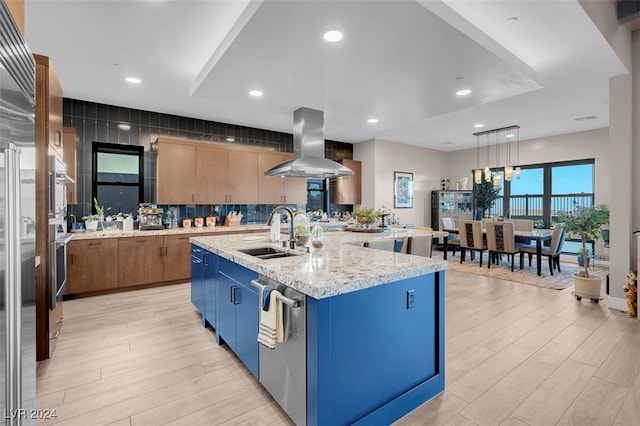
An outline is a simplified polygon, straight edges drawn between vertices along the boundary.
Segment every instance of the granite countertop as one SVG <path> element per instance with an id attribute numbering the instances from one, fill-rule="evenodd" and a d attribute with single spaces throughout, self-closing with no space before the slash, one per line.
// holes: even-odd
<path id="1" fill-rule="evenodd" d="M 110 231 L 87 231 L 79 233 L 72 233 L 73 237 L 72 240 L 100 239 L 105 238 L 139 237 L 154 236 L 186 235 L 195 236 L 205 233 L 229 233 L 227 232 L 241 233 L 263 231 L 268 231 L 269 227 L 263 224 L 258 225 L 224 226 L 207 227 L 197 228 L 198 227 L 184 228 L 181 227 L 177 228 L 157 230 L 144 230 L 122 231 L 118 230 Z"/>
<path id="2" fill-rule="evenodd" d="M 320 299 L 444 270 L 449 266 L 447 261 L 367 248 L 359 246 L 362 242 L 385 238 L 402 238 L 409 235 L 422 233 L 408 230 L 398 230 L 393 232 L 377 233 L 368 233 L 341 231 L 326 232 L 324 236 L 324 247 L 320 249 L 311 248 L 308 254 L 305 248 L 288 249 L 282 247 L 282 243 L 269 243 L 268 234 L 230 235 L 191 237 L 191 242 L 211 252 L 247 268 L 291 287 L 309 296 Z M 267 246 L 301 254 L 294 256 L 263 260 L 237 250 Z M 448 235 L 436 232 L 433 236 Z"/>

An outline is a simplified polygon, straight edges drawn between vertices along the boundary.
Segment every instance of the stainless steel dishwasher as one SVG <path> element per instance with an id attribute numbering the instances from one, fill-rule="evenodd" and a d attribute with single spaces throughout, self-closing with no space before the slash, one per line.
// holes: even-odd
<path id="1" fill-rule="evenodd" d="M 268 285 L 279 291 L 288 301 L 283 300 L 283 311 L 284 341 L 276 344 L 275 350 L 270 349 L 260 344 L 259 353 L 259 380 L 281 407 L 297 425 L 306 425 L 306 399 L 307 395 L 306 388 L 306 296 L 302 293 L 264 276 L 260 275 L 258 281 L 251 282 L 257 287 Z M 286 303 L 291 301 L 295 303 Z"/>

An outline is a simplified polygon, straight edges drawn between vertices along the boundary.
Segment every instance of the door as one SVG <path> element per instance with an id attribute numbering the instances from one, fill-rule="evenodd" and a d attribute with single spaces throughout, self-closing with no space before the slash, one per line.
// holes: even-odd
<path id="1" fill-rule="evenodd" d="M 164 249 L 162 236 L 150 236 L 150 237 L 128 238 L 121 238 L 119 242 L 119 254 L 118 258 L 119 266 L 119 286 L 123 287 L 151 283 L 162 282 L 164 277 L 163 266 Z"/>
<path id="2" fill-rule="evenodd" d="M 189 280 L 191 272 L 189 265 L 190 265 L 191 252 L 190 248 L 189 235 L 178 235 L 174 236 L 164 236 L 164 255 L 163 259 L 164 277 L 164 281 L 169 281 L 184 280 L 185 282 Z"/>
<path id="3" fill-rule="evenodd" d="M 219 298 L 218 309 L 217 333 L 229 346 L 235 353 L 236 342 L 235 338 L 236 332 L 235 307 L 234 301 L 236 297 L 238 285 L 235 281 L 223 273 L 219 272 L 218 291 Z"/>
<path id="4" fill-rule="evenodd" d="M 259 369 L 258 354 L 259 350 L 257 340 L 259 320 L 259 311 L 258 294 L 254 289 L 243 284 L 238 284 L 236 293 L 235 302 L 236 312 L 235 310 L 236 323 L 235 352 L 250 370 L 256 378 L 259 378 Z"/>
<path id="5" fill-rule="evenodd" d="M 229 150 L 229 198 L 228 202 L 234 204 L 253 204 L 258 198 L 258 156 L 257 152 Z"/>
<path id="6" fill-rule="evenodd" d="M 157 202 L 163 204 L 189 204 L 194 203 L 195 199 L 195 146 L 158 142 L 158 149 L 157 172 Z"/>
<path id="7" fill-rule="evenodd" d="M 199 204 L 205 204 L 224 203 L 228 202 L 229 172 L 229 156 L 227 150 L 204 147 L 196 147 L 195 169 L 196 179 L 194 183 L 196 190 L 196 202 Z"/>

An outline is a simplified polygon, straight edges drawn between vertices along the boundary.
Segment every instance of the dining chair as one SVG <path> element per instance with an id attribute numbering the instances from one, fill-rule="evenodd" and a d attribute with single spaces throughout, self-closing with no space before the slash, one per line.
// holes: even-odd
<path id="1" fill-rule="evenodd" d="M 534 227 L 534 223 L 533 220 L 527 219 L 510 219 L 514 223 L 515 231 L 533 231 Z M 532 240 L 526 237 L 515 236 L 516 243 L 523 244 L 531 244 Z"/>
<path id="2" fill-rule="evenodd" d="M 479 266 L 482 267 L 483 256 L 484 250 L 487 250 L 487 246 L 483 239 L 482 222 L 474 220 L 468 221 L 462 220 L 458 222 L 460 242 L 461 264 L 465 259 L 465 254 L 467 249 L 469 250 L 472 261 L 473 257 L 475 251 L 479 251 L 480 255 Z"/>
<path id="3" fill-rule="evenodd" d="M 381 250 L 391 251 L 395 251 L 395 247 L 396 241 L 395 239 L 382 239 L 378 240 L 373 240 L 365 243 L 365 247 Z"/>
<path id="4" fill-rule="evenodd" d="M 498 265 L 498 259 L 500 254 L 504 254 L 511 258 L 511 273 L 514 269 L 514 262 L 515 254 L 520 253 L 520 248 L 515 241 L 515 223 L 508 221 L 491 221 L 485 223 L 489 258 L 487 264 L 489 269 L 493 261 Z M 520 269 L 522 269 L 523 259 L 520 255 Z"/>
<path id="5" fill-rule="evenodd" d="M 406 242 L 406 253 L 408 254 L 421 256 L 426 257 L 432 257 L 432 246 L 433 238 L 428 235 L 419 235 L 407 237 Z"/>
<path id="6" fill-rule="evenodd" d="M 544 256 L 548 258 L 549 267 L 551 275 L 553 275 L 553 270 L 556 266 L 559 272 L 561 272 L 560 265 L 560 255 L 562 251 L 562 247 L 566 236 L 563 223 L 556 223 L 554 226 L 549 247 L 542 247 L 541 252 L 541 256 Z M 528 254 L 529 262 L 529 266 L 531 266 L 532 257 L 536 252 L 536 247 L 520 247 L 521 255 L 521 262 L 525 252 Z"/>
<path id="7" fill-rule="evenodd" d="M 457 234 L 450 233 L 447 239 L 447 245 L 452 248 L 452 255 L 455 257 L 456 247 L 460 247 L 460 240 Z M 440 219 L 440 230 L 442 231 L 448 229 L 456 229 L 455 223 L 453 218 L 448 217 L 444 217 Z"/>

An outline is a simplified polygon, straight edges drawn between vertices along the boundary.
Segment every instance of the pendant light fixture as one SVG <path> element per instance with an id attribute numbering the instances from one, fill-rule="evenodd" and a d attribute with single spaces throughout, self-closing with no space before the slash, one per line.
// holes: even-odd
<path id="1" fill-rule="evenodd" d="M 500 167 L 500 157 L 501 133 L 505 131 L 506 157 L 506 164 L 504 167 L 504 181 L 511 181 L 514 177 L 519 180 L 521 172 L 521 168 L 519 164 L 519 125 L 505 127 L 479 132 L 473 134 L 477 139 L 477 169 L 474 170 L 474 181 L 477 185 L 482 182 L 483 172 L 485 182 L 493 182 L 494 188 L 500 188 L 502 183 L 502 175 L 498 173 L 492 174 L 489 163 L 490 153 L 491 136 L 495 136 L 496 162 L 496 167 Z M 479 169 L 480 143 L 480 137 L 485 135 L 485 156 L 486 164 L 484 170 Z M 512 163 L 511 148 L 512 143 L 508 139 L 516 138 L 517 159 L 516 164 L 515 168 Z"/>

